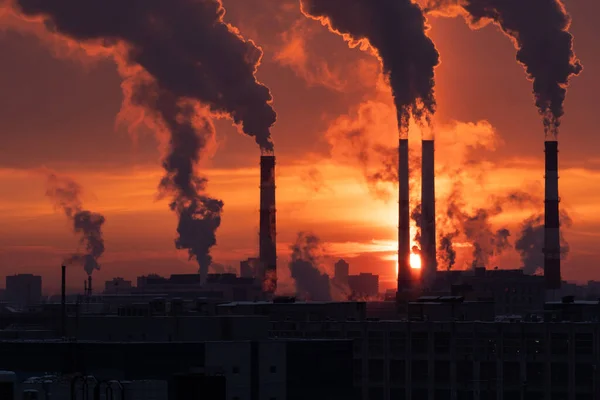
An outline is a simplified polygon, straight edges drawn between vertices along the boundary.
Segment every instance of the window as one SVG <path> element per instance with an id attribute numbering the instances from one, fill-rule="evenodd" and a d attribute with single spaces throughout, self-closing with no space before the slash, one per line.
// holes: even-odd
<path id="1" fill-rule="evenodd" d="M 270 366 L 270 373 L 276 373 L 276 366 Z"/>
<path id="2" fill-rule="evenodd" d="M 239 374 L 240 372 L 240 370 L 238 366 L 234 366 L 232 369 L 232 373 L 235 374 Z"/>

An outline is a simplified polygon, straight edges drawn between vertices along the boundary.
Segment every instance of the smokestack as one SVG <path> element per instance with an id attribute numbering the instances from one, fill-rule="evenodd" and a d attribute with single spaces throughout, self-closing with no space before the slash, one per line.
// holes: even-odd
<path id="1" fill-rule="evenodd" d="M 558 141 L 545 141 L 545 201 L 544 254 L 544 272 L 547 290 L 555 290 L 561 288 L 561 275 L 560 264 L 561 260 L 560 239 L 559 204 L 558 185 Z"/>
<path id="2" fill-rule="evenodd" d="M 412 273 L 410 267 L 410 221 L 409 198 L 409 158 L 408 139 L 400 139 L 399 144 L 399 215 L 398 248 L 398 274 L 397 291 L 400 292 L 411 289 L 412 285 Z"/>
<path id="3" fill-rule="evenodd" d="M 66 330 L 67 319 L 66 310 L 66 266 L 63 265 L 61 268 L 61 337 L 67 337 Z"/>
<path id="4" fill-rule="evenodd" d="M 275 155 L 261 155 L 260 168 L 261 179 L 260 194 L 260 222 L 259 245 L 259 255 L 264 271 L 263 290 L 268 293 L 275 293 L 277 284 L 276 258 L 276 220 L 275 177 Z"/>
<path id="5" fill-rule="evenodd" d="M 90 274 L 88 277 L 88 291 L 87 295 L 90 296 L 92 295 L 92 277 Z"/>
<path id="6" fill-rule="evenodd" d="M 434 140 L 422 140 L 422 168 L 421 203 L 422 207 L 421 212 L 421 239 L 422 279 L 426 287 L 432 283 L 437 269 L 436 252 L 436 232 L 435 209 L 435 169 Z"/>

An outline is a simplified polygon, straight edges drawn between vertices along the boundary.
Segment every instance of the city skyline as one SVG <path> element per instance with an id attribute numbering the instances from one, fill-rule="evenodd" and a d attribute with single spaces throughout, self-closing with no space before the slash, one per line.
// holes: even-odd
<path id="1" fill-rule="evenodd" d="M 76 249 L 77 241 L 64 218 L 45 197 L 45 167 L 76 180 L 84 189 L 84 205 L 107 216 L 104 232 L 106 247 L 96 283 L 118 275 L 130 279 L 152 271 L 163 275 L 196 271 L 198 266 L 173 246 L 176 222 L 165 200 L 157 200 L 157 183 L 161 178 L 160 157 L 153 135 L 145 131 L 132 141 L 124 124 L 114 129 L 122 98 L 119 78 L 112 62 L 84 57 L 81 50 L 54 43 L 39 26 L 19 24 L 19 29 L 7 28 L 0 33 L 0 49 L 14 57 L 0 66 L 1 83 L 7 90 L 0 112 L 0 128 L 5 142 L 0 151 L 0 184 L 7 190 L 0 194 L 0 211 L 3 221 L 0 231 L 0 275 L 28 272 L 57 277 L 62 258 Z M 299 231 L 310 231 L 320 237 L 334 263 L 339 257 L 349 261 L 354 272 L 374 272 L 393 287 L 396 244 L 397 209 L 394 184 L 368 185 L 363 166 L 356 166 L 353 147 L 344 141 L 344 135 L 366 123 L 366 134 L 385 132 L 375 140 L 389 149 L 397 145 L 395 114 L 388 87 L 381 80 L 377 59 L 358 49 L 352 49 L 318 23 L 304 18 L 297 7 L 269 8 L 266 1 L 224 1 L 228 20 L 238 27 L 244 37 L 255 40 L 265 53 L 257 77 L 271 88 L 278 119 L 272 133 L 278 159 L 278 242 L 279 264 L 284 280 L 289 249 Z M 514 190 L 524 190 L 539 198 L 539 207 L 529 210 L 509 208 L 495 220 L 494 228 L 510 227 L 512 244 L 518 236 L 519 221 L 543 209 L 543 127 L 532 100 L 531 87 L 521 66 L 515 62 L 513 44 L 492 26 L 473 33 L 461 19 L 430 18 L 431 35 L 441 55 L 442 64 L 436 69 L 436 91 L 439 108 L 436 118 L 436 160 L 438 167 L 438 216 L 443 212 L 443 199 L 450 191 L 449 174 L 459 167 L 468 183 L 462 193 L 470 207 L 486 204 L 489 196 L 500 196 Z M 593 132 L 593 95 L 600 82 L 595 76 L 600 60 L 592 50 L 596 29 L 588 23 L 598 6 L 565 2 L 574 22 L 575 51 L 586 67 L 582 75 L 573 80 L 565 105 L 566 113 L 559 138 L 562 207 L 569 212 L 574 225 L 563 228 L 571 249 L 562 269 L 564 279 L 581 281 L 598 278 L 589 266 L 597 256 L 595 241 L 600 220 L 595 220 L 594 207 L 598 175 Z M 207 192 L 224 200 L 223 218 L 212 253 L 216 263 L 234 264 L 258 252 L 258 150 L 251 140 L 238 134 L 228 121 L 217 121 L 217 142 L 200 170 L 210 179 Z M 490 261 L 489 267 L 517 268 L 521 263 L 514 250 Z M 458 240 L 458 269 L 468 264 L 471 250 Z M 375 152 L 369 162 L 367 175 L 381 168 Z M 5 15 L 0 24 L 8 28 L 16 22 Z M 484 190 L 470 190 L 469 185 L 484 184 Z M 420 133 L 413 128 L 411 138 L 420 139 Z M 412 187 L 411 198 L 418 199 L 418 190 Z M 251 14 L 257 6 L 265 13 Z M 46 67 L 42 74 L 36 72 L 41 64 Z"/>

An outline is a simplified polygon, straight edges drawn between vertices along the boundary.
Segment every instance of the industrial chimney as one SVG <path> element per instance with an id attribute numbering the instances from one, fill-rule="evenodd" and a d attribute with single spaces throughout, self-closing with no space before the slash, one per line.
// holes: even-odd
<path id="1" fill-rule="evenodd" d="M 561 261 L 560 236 L 559 206 L 558 183 L 558 141 L 545 141 L 545 216 L 544 239 L 544 273 L 547 290 L 555 290 L 561 288 L 561 270 L 560 265 Z"/>
<path id="2" fill-rule="evenodd" d="M 63 265 L 61 268 L 61 337 L 67 337 L 66 328 L 67 321 L 66 304 L 66 266 Z"/>
<path id="3" fill-rule="evenodd" d="M 275 293 L 277 285 L 276 256 L 276 205 L 275 190 L 275 155 L 261 155 L 260 170 L 261 179 L 260 194 L 260 222 L 259 245 L 259 257 L 264 271 L 263 284 L 263 290 L 267 293 Z"/>
<path id="4" fill-rule="evenodd" d="M 412 289 L 412 274 L 410 264 L 410 221 L 409 198 L 409 154 L 408 139 L 400 139 L 399 144 L 399 206 L 398 237 L 398 276 L 397 289 L 398 293 Z"/>
<path id="5" fill-rule="evenodd" d="M 422 267 L 421 274 L 424 286 L 429 287 L 433 282 L 437 270 L 436 251 L 436 232 L 435 209 L 435 167 L 434 140 L 422 140 L 422 174 L 421 197 L 421 255 Z"/>
<path id="6" fill-rule="evenodd" d="M 90 296 L 92 295 L 92 276 L 90 275 L 88 275 L 88 283 L 87 287 L 88 291 L 87 295 Z"/>

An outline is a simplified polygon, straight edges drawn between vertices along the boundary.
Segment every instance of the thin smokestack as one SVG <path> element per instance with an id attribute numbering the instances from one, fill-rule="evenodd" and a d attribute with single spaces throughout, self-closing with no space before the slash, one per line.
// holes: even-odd
<path id="1" fill-rule="evenodd" d="M 276 264 L 277 260 L 276 251 L 276 223 L 275 156 L 273 155 L 261 155 L 260 170 L 261 177 L 260 196 L 260 222 L 259 245 L 259 257 L 262 263 L 264 270 L 263 288 L 266 293 L 273 293 L 276 291 L 277 283 L 277 277 Z"/>
<path id="2" fill-rule="evenodd" d="M 66 266 L 62 265 L 61 268 L 61 337 L 67 337 L 66 329 L 67 321 L 66 322 L 67 317 L 66 312 Z"/>
<path id="3" fill-rule="evenodd" d="M 88 277 L 88 296 L 91 296 L 92 294 L 92 277 L 90 274 Z"/>
<path id="4" fill-rule="evenodd" d="M 409 144 L 408 139 L 400 139 L 399 144 L 399 202 L 398 261 L 398 292 L 411 289 L 412 285 L 412 274 L 410 266 L 410 220 L 409 197 Z"/>
<path id="5" fill-rule="evenodd" d="M 87 296 L 88 289 L 87 288 L 87 280 L 84 279 L 84 291 L 83 295 L 86 296 Z"/>
<path id="6" fill-rule="evenodd" d="M 559 205 L 558 180 L 558 141 L 545 141 L 545 207 L 544 248 L 544 272 L 547 289 L 553 290 L 561 288 L 561 269 L 560 265 L 561 261 L 560 232 Z"/>
<path id="7" fill-rule="evenodd" d="M 437 269 L 436 252 L 436 233 L 435 210 L 435 167 L 434 140 L 422 140 L 422 185 L 421 202 L 422 206 L 421 213 L 421 245 L 422 275 L 423 283 L 427 286 L 432 283 Z"/>

